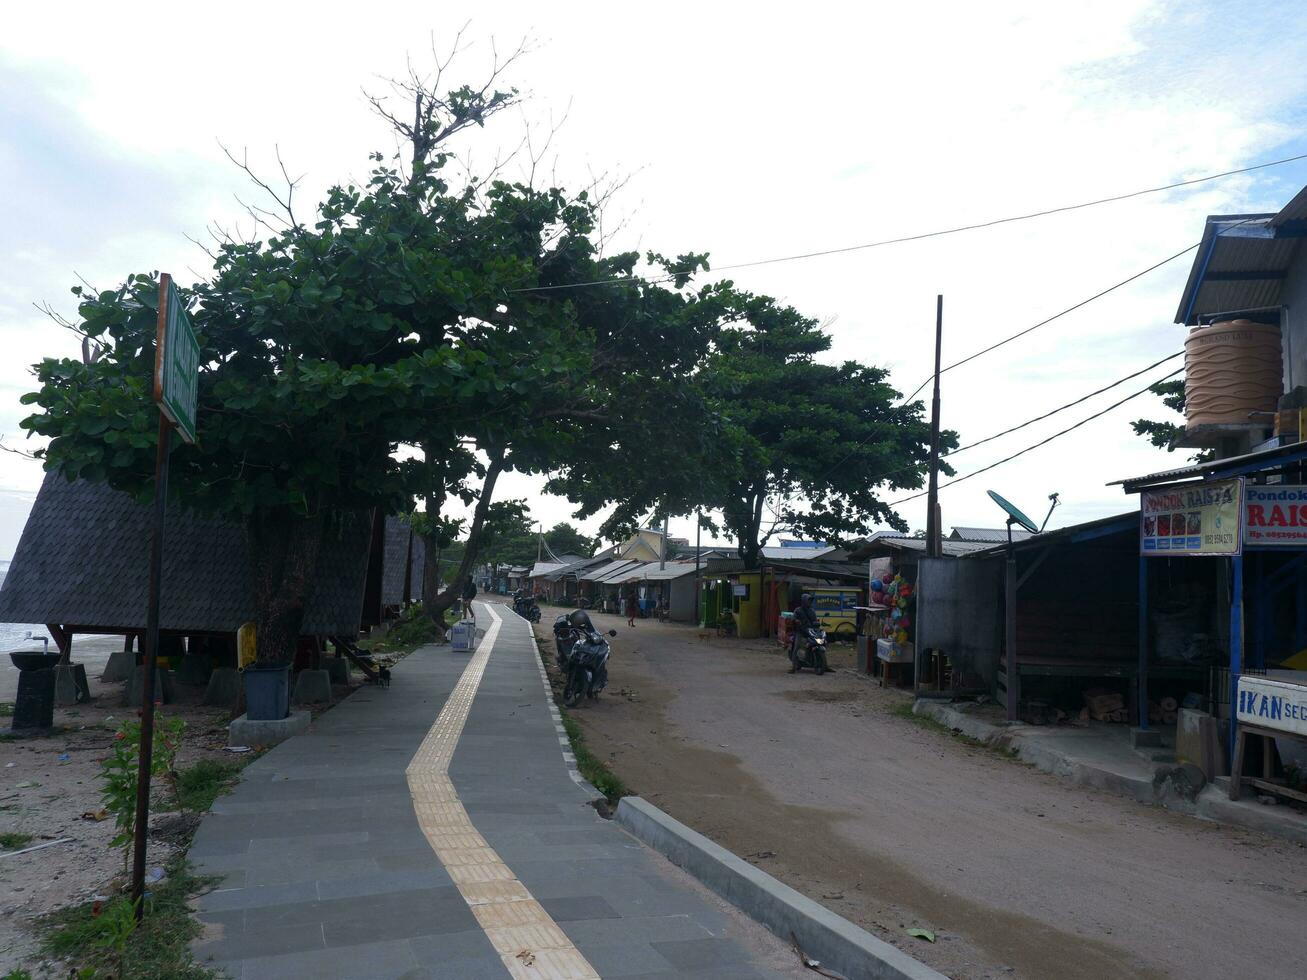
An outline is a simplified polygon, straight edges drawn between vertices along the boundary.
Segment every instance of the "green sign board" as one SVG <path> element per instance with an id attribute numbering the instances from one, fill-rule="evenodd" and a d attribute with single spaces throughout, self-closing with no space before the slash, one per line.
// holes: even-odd
<path id="1" fill-rule="evenodd" d="M 170 275 L 161 275 L 155 373 L 155 399 L 164 415 L 188 443 L 196 442 L 195 423 L 198 391 L 199 343 Z"/>

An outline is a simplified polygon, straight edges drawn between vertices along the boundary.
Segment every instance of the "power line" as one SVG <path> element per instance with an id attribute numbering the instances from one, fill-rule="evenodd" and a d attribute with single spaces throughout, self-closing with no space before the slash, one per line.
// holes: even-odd
<path id="1" fill-rule="evenodd" d="M 1005 436 L 1084 402 L 1102 393 L 1120 385 L 1170 360 L 1183 355 L 1185 351 L 1179 351 L 1163 358 L 1146 367 L 1113 382 L 1090 393 L 1041 415 L 995 434 L 946 453 L 941 456 L 952 456 Z"/>
<path id="2" fill-rule="evenodd" d="M 1201 240 L 1133 275 L 1088 297 L 1061 311 L 990 346 L 969 355 L 941 369 L 941 374 L 967 363 L 1024 336 L 1133 282 L 1196 249 L 1201 244 Z M 912 400 L 933 378 L 933 373 L 904 399 L 905 403 Z"/>
<path id="3" fill-rule="evenodd" d="M 941 454 L 940 459 L 951 457 L 990 442 L 1044 420 L 1091 399 L 1182 355 L 1182 350 L 1160 359 L 1141 369 L 1135 371 L 1058 407 L 1006 429 Z M 870 485 L 875 485 L 887 478 L 919 467 L 921 463 L 911 463 L 876 475 L 865 480 Z M 825 472 L 820 479 L 822 480 L 855 454 L 850 452 Z M 792 501 L 799 494 L 790 494 L 785 502 Z M 1154 384 L 1173 376 L 1169 375 Z"/>
<path id="4" fill-rule="evenodd" d="M 1078 203 L 1023 214 L 1007 216 L 976 223 L 865 243 L 725 265 L 709 271 L 722 272 L 853 252 L 923 240 L 993 227 L 1005 224 L 1073 211 L 1194 185 L 1307 159 L 1305 153 L 1289 157 L 1205 176 Z M 648 279 L 632 276 L 513 289 L 508 292 L 539 292 L 638 282 L 659 283 L 677 278 L 678 273 L 670 273 L 664 276 Z M 687 270 L 679 275 L 689 275 L 693 270 Z"/>
<path id="5" fill-rule="evenodd" d="M 1067 434 L 1100 417 L 1131 400 L 1149 391 L 1154 385 L 1183 373 L 1182 367 L 1146 387 L 1061 431 L 998 461 L 941 485 L 940 489 L 965 481 L 1015 459 L 1060 437 Z M 925 496 L 926 490 L 912 495 L 889 502 L 887 506 L 895 506 Z"/>

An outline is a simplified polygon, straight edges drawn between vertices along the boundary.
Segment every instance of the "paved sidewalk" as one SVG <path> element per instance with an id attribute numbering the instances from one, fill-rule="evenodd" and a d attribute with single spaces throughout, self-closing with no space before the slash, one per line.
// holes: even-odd
<path id="1" fill-rule="evenodd" d="M 594 811 L 565 762 L 528 625 L 504 607 L 478 604 L 478 621 L 493 642 L 480 646 L 485 673 L 467 669 L 477 657 L 442 647 L 424 647 L 397 666 L 390 689 L 364 688 L 322 717 L 308 734 L 289 740 L 249 766 L 235 793 L 219 799 L 199 830 L 189 855 L 199 871 L 225 877 L 218 889 L 200 898 L 198 916 L 206 930 L 195 946 L 196 956 L 239 980 L 280 977 L 356 978 L 649 977 L 774 977 L 799 975 L 786 948 Z M 447 774 L 457 799 L 448 805 L 425 802 L 420 825 L 412 795 L 431 783 L 414 756 L 445 736 L 454 741 Z M 527 932 L 491 913 L 480 889 L 504 885 L 521 893 L 498 911 L 529 912 L 544 920 Z M 473 840 L 437 850 L 431 841 L 454 840 L 454 827 L 430 827 L 430 814 L 471 822 Z M 488 877 L 514 879 L 487 885 L 459 855 L 488 853 L 498 869 Z M 471 705 L 447 698 L 461 680 Z M 554 955 L 565 945 L 572 960 Z"/>

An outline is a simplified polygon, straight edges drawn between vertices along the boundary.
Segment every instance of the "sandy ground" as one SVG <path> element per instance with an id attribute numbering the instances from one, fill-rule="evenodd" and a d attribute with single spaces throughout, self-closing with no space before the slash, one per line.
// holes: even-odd
<path id="1" fill-rule="evenodd" d="M 616 616 L 594 615 L 597 627 L 618 629 L 606 696 L 573 712 L 592 750 L 639 794 L 780 879 L 952 977 L 1079 980 L 1146 977 L 1302 977 L 1302 923 L 1307 921 L 1307 849 L 1275 839 L 1221 827 L 1083 788 L 890 713 L 909 700 L 903 692 L 881 690 L 847 670 L 821 677 L 787 674 L 778 647 L 765 642 L 702 638 L 694 629 L 642 620 L 633 632 Z M 903 930 L 920 926 L 938 933 L 935 945 L 909 938 Z M 831 659 L 848 667 L 852 656 L 838 647 Z M 537 628 L 551 649 L 547 626 Z"/>
<path id="2" fill-rule="evenodd" d="M 112 820 L 100 822 L 82 818 L 83 813 L 100 809 L 100 761 L 106 756 L 118 724 L 138 710 L 120 705 L 124 684 L 103 684 L 97 679 L 109 650 L 122 647 L 120 637 L 107 645 L 102 638 L 75 638 L 72 659 L 87 664 L 92 701 L 72 708 L 56 708 L 54 733 L 46 736 L 0 739 L 0 831 L 17 831 L 32 835 L 30 846 L 67 837 L 73 840 L 25 854 L 0 855 L 0 975 L 20 965 L 30 968 L 37 959 L 37 943 L 30 927 L 33 919 L 63 905 L 110 893 L 124 868 L 124 851 L 108 847 L 115 834 Z M 230 709 L 199 706 L 202 689 L 176 685 L 180 702 L 162 707 L 164 713 L 183 716 L 187 724 L 177 764 L 184 767 L 206 756 L 230 761 L 237 757 L 225 749 Z M 189 838 L 189 820 L 178 815 L 154 811 L 151 817 L 150 867 L 164 865 L 180 842 Z M 170 795 L 156 784 L 155 802 Z M 7 736 L 9 718 L 0 719 Z"/>

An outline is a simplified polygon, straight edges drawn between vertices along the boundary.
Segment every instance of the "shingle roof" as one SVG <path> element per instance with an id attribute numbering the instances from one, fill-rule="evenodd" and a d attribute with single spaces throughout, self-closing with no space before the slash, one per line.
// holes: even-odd
<path id="1" fill-rule="evenodd" d="M 407 567 L 411 580 L 411 598 L 420 599 L 422 591 L 422 579 L 424 544 L 420 537 L 412 533 L 411 526 L 405 517 L 390 516 L 386 518 L 382 584 L 382 603 L 387 606 L 401 605 L 405 600 L 404 590 Z"/>
<path id="2" fill-rule="evenodd" d="M 69 481 L 48 473 L 38 494 L 0 592 L 0 622 L 59 623 L 83 628 L 108 630 L 145 629 L 152 508 L 102 484 Z M 254 617 L 245 539 L 238 526 L 171 506 L 166 523 L 160 617 L 162 629 L 201 632 L 231 632 Z M 360 625 L 371 521 L 361 514 L 333 524 L 322 544 L 317 585 L 308 605 L 303 630 L 308 635 L 354 635 Z"/>

